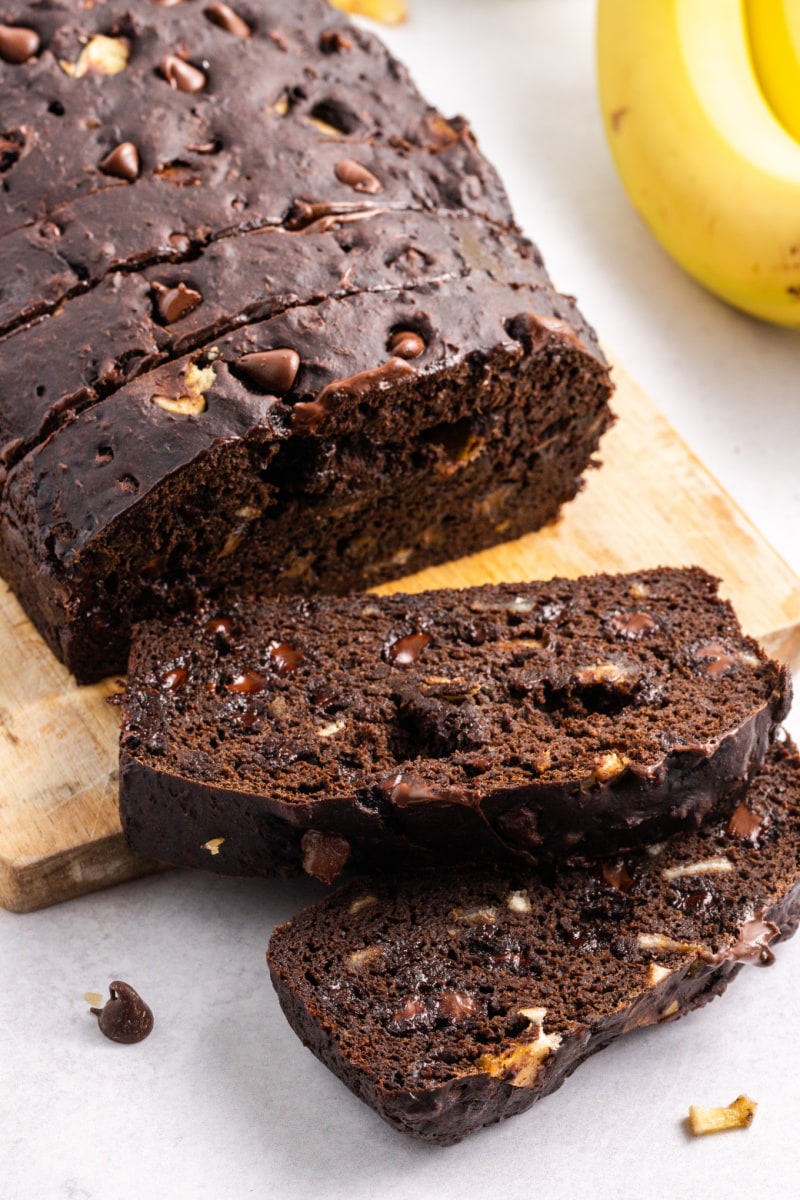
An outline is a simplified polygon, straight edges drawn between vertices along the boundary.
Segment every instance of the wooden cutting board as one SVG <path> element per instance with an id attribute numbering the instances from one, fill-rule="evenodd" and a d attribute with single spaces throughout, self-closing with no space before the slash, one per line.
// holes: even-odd
<path id="1" fill-rule="evenodd" d="M 602 441 L 603 470 L 589 472 L 586 488 L 556 524 L 534 535 L 419 574 L 377 590 L 390 591 L 579 575 L 599 570 L 630 571 L 661 565 L 700 564 L 723 580 L 723 593 L 733 601 L 745 629 L 759 638 L 773 655 L 800 666 L 800 581 L 622 369 L 616 368 L 618 422 Z M 104 702 L 118 687 L 115 680 L 79 688 L 46 647 L 6 587 L 0 582 L 0 904 L 16 912 L 29 911 L 157 869 L 128 851 L 122 840 L 116 805 L 116 745 L 118 710 Z"/>

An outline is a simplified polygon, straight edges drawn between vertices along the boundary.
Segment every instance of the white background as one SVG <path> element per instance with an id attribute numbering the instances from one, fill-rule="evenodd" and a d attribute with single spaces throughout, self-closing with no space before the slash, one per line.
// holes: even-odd
<path id="1" fill-rule="evenodd" d="M 633 1035 L 583 1066 L 561 1091 L 524 1115 L 445 1151 L 414 1145 L 384 1125 L 313 1059 L 287 1029 L 268 981 L 263 954 L 272 927 L 318 893 L 312 885 L 228 881 L 174 871 L 22 918 L 0 912 L 0 1195 L 5 1200 L 200 1200 L 231 1197 L 468 1200 L 472 1197 L 708 1200 L 797 1194 L 800 1175 L 800 939 L 779 949 L 779 963 L 769 971 L 745 970 L 725 998 L 674 1025 Z M 667 259 L 630 210 L 606 153 L 595 102 L 592 0 L 412 0 L 413 20 L 385 36 L 428 95 L 448 113 L 465 112 L 507 183 L 522 226 L 540 243 L 559 286 L 577 294 L 590 321 L 782 553 L 800 571 L 798 452 L 800 335 L 759 324 L 724 307 L 699 289 Z M 119 1047 L 100 1037 L 82 996 L 116 978 L 132 981 L 156 1011 L 156 1031 L 138 1047 Z M 727 1103 L 743 1090 L 761 1102 L 753 1128 L 694 1142 L 681 1125 L 690 1103 Z"/>

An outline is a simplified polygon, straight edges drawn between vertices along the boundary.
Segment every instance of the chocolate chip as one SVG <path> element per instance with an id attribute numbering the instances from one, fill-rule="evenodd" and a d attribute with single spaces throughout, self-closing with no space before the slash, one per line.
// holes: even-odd
<path id="1" fill-rule="evenodd" d="M 426 347 L 425 342 L 419 334 L 409 330 L 398 330 L 393 333 L 389 343 L 389 352 L 393 355 L 405 360 L 417 358 L 424 352 Z"/>
<path id="2" fill-rule="evenodd" d="M 289 391 L 294 384 L 300 365 L 299 355 L 292 348 L 279 348 L 273 350 L 251 353 L 241 356 L 235 364 L 235 372 L 243 377 L 246 383 L 251 383 L 268 394 L 280 396 Z"/>
<path id="3" fill-rule="evenodd" d="M 296 671 L 304 660 L 304 655 L 290 644 L 286 642 L 274 645 L 270 649 L 270 657 L 279 675 L 284 676 Z"/>
<path id="4" fill-rule="evenodd" d="M 160 69 L 165 79 L 173 89 L 187 93 L 196 93 L 201 91 L 205 88 L 207 81 L 205 74 L 200 70 L 176 55 L 167 55 L 161 60 Z"/>
<path id="5" fill-rule="evenodd" d="M 387 1026 L 388 1032 L 395 1034 L 403 1034 L 430 1028 L 432 1023 L 432 1016 L 424 1000 L 418 996 L 412 996 L 407 999 L 400 1008 L 389 1019 Z"/>
<path id="6" fill-rule="evenodd" d="M 228 618 L 211 618 L 204 623 L 204 630 L 214 636 L 218 636 L 226 640 L 230 640 L 233 634 L 232 623 Z"/>
<path id="7" fill-rule="evenodd" d="M 735 810 L 728 821 L 727 832 L 732 836 L 748 840 L 755 839 L 761 830 L 762 822 L 761 817 L 752 811 L 746 804 L 742 803 Z"/>
<path id="8" fill-rule="evenodd" d="M 16 65 L 24 63 L 37 53 L 40 45 L 40 37 L 34 30 L 27 27 L 0 25 L 0 60 Z"/>
<path id="9" fill-rule="evenodd" d="M 264 691 L 267 686 L 267 680 L 261 673 L 252 670 L 248 670 L 234 678 L 231 682 L 225 685 L 227 691 L 236 693 L 249 694 L 256 694 Z"/>
<path id="10" fill-rule="evenodd" d="M 732 655 L 719 643 L 714 642 L 702 647 L 695 652 L 695 657 L 698 661 L 698 668 L 705 674 L 712 677 L 717 677 L 727 672 L 736 662 L 736 658 Z"/>
<path id="11" fill-rule="evenodd" d="M 202 302 L 202 295 L 194 289 L 181 282 L 175 287 L 170 287 L 157 282 L 151 286 L 155 295 L 156 307 L 158 315 L 165 324 L 173 324 L 196 309 Z"/>
<path id="12" fill-rule="evenodd" d="M 431 635 L 424 633 L 414 633 L 401 638 L 391 644 L 388 649 L 389 660 L 399 666 L 411 665 L 417 662 L 422 652 L 431 642 Z"/>
<path id="13" fill-rule="evenodd" d="M 250 26 L 226 3 L 214 3 L 204 9 L 204 15 L 214 24 L 229 34 L 242 38 L 249 38 L 251 34 Z"/>
<path id="14" fill-rule="evenodd" d="M 140 175 L 140 159 L 138 150 L 134 143 L 127 141 L 119 144 L 99 162 L 98 167 L 103 174 L 128 181 L 133 183 Z"/>
<path id="15" fill-rule="evenodd" d="M 184 667 L 179 667 L 168 671 L 162 680 L 162 687 L 168 691 L 176 691 L 183 687 L 187 681 L 188 677 L 188 672 Z"/>
<path id="16" fill-rule="evenodd" d="M 134 1044 L 144 1040 L 153 1029 L 154 1020 L 152 1011 L 131 986 L 121 981 L 113 981 L 109 987 L 109 999 L 102 1008 L 91 1007 L 90 1012 L 98 1017 L 98 1024 L 101 1032 L 112 1041 L 125 1044 Z"/>
<path id="17" fill-rule="evenodd" d="M 652 616 L 645 612 L 635 611 L 616 614 L 609 623 L 609 627 L 616 636 L 631 640 L 638 638 L 656 628 L 656 623 Z"/>
<path id="18" fill-rule="evenodd" d="M 474 998 L 465 992 L 450 992 L 441 994 L 438 1001 L 438 1014 L 456 1022 L 462 1022 L 477 1012 L 477 1004 Z"/>
<path id="19" fill-rule="evenodd" d="M 363 194 L 377 194 L 383 190 L 382 185 L 378 178 L 364 166 L 353 159 L 343 159 L 337 163 L 334 170 L 337 179 L 344 184 Z"/>
<path id="20" fill-rule="evenodd" d="M 327 884 L 331 884 L 340 873 L 350 857 L 351 847 L 346 839 L 338 835 L 315 830 L 307 830 L 300 841 L 303 854 L 303 871 Z"/>
<path id="21" fill-rule="evenodd" d="M 626 894 L 630 892 L 634 882 L 625 865 L 621 861 L 616 863 L 604 863 L 601 868 L 602 878 L 607 885 L 620 891 Z"/>

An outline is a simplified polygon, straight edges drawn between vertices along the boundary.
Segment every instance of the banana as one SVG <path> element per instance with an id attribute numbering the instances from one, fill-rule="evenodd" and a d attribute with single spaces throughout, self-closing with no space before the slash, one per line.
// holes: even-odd
<path id="1" fill-rule="evenodd" d="M 619 174 L 633 204 L 665 249 L 696 279 L 731 304 L 761 318 L 781 324 L 800 327 L 800 147 L 778 122 L 762 95 L 753 72 L 742 0 L 598 0 L 597 46 L 600 97 L 606 133 Z"/>
<path id="2" fill-rule="evenodd" d="M 768 103 L 782 125 L 796 140 L 800 142 L 800 0 L 744 0 L 749 37 L 756 76 Z"/>

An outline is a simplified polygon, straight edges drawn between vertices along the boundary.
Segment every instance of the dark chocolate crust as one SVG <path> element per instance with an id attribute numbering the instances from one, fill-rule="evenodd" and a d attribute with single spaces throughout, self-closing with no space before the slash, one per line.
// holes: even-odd
<path id="1" fill-rule="evenodd" d="M 399 880 L 366 878 L 275 930 L 268 953 L 270 972 L 285 1015 L 306 1046 L 384 1119 L 400 1131 L 440 1146 L 456 1142 L 475 1130 L 521 1112 L 560 1086 L 581 1062 L 628 1031 L 674 1020 L 722 993 L 744 964 L 770 966 L 775 942 L 793 935 L 800 919 L 800 761 L 790 744 L 773 747 L 746 800 L 730 819 L 625 858 L 582 870 L 562 868 L 550 874 L 491 872 Z"/>
<path id="2" fill-rule="evenodd" d="M 283 4 L 246 0 L 232 15 L 196 5 L 46 3 L 14 14 L 37 48 L 25 62 L 0 60 L 0 169 L 0 569 L 56 654 L 84 682 L 124 668 L 132 621 L 196 604 L 199 597 L 235 588 L 274 593 L 354 590 L 539 528 L 572 498 L 610 420 L 608 365 L 571 299 L 554 292 L 537 251 L 518 231 L 501 185 L 461 117 L 447 120 L 420 97 L 406 73 L 378 42 L 319 0 Z"/>
<path id="3" fill-rule="evenodd" d="M 127 840 L 138 853 L 169 862 L 234 874 L 288 875 L 303 869 L 329 882 L 341 869 L 521 857 L 529 862 L 606 853 L 662 837 L 732 808 L 761 763 L 791 697 L 789 674 L 742 634 L 731 608 L 717 597 L 717 582 L 697 568 L 384 597 L 248 599 L 137 629 L 124 699 L 120 751 L 120 811 Z"/>

